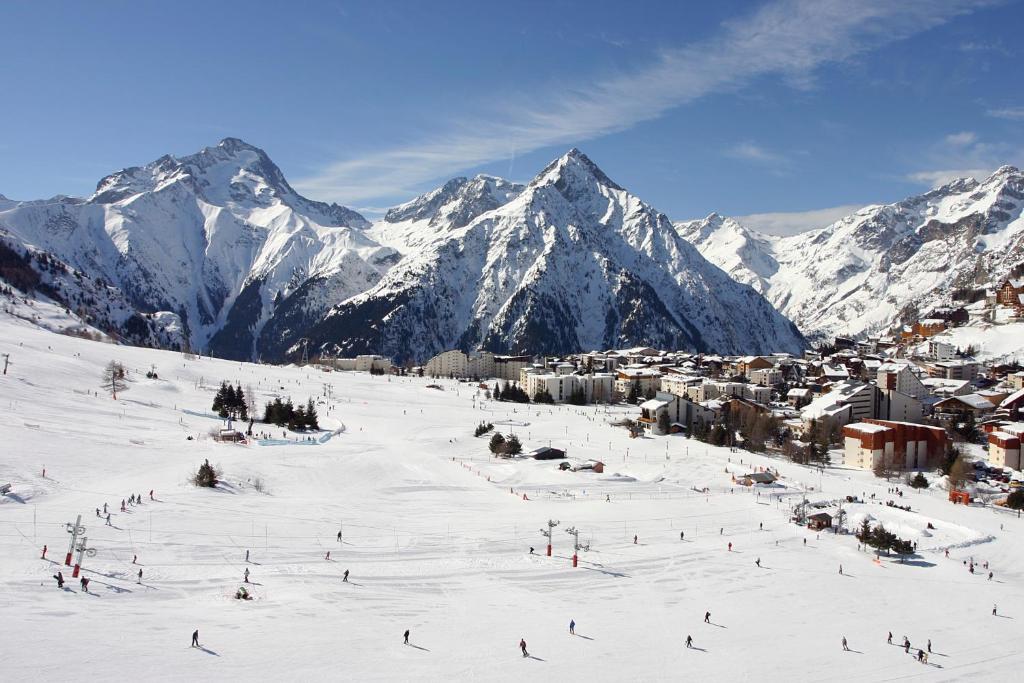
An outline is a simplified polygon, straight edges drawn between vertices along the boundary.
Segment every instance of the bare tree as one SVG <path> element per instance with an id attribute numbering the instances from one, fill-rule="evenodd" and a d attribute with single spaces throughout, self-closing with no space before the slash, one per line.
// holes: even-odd
<path id="1" fill-rule="evenodd" d="M 112 360 L 104 369 L 102 374 L 100 387 L 105 390 L 110 392 L 115 401 L 117 398 L 117 392 L 127 390 L 126 372 L 124 366 L 118 362 Z"/>

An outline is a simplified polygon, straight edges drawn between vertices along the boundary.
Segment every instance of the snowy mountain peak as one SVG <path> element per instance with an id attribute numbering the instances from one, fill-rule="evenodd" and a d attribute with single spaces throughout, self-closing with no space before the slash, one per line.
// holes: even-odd
<path id="1" fill-rule="evenodd" d="M 430 226 L 445 224 L 452 228 L 461 228 L 480 214 L 498 207 L 515 198 L 522 190 L 524 186 L 493 176 L 481 174 L 471 179 L 464 177 L 457 177 L 450 180 L 441 187 L 426 193 L 410 201 L 389 210 L 384 217 L 385 222 L 392 223 L 407 221 L 427 221 Z"/>
<path id="2" fill-rule="evenodd" d="M 591 160 L 586 155 L 576 148 L 572 148 L 564 155 L 554 161 L 539 173 L 529 185 L 534 186 L 549 184 L 556 186 L 571 202 L 575 195 L 589 187 L 602 186 L 611 190 L 624 191 L 622 187 L 613 181 Z"/>

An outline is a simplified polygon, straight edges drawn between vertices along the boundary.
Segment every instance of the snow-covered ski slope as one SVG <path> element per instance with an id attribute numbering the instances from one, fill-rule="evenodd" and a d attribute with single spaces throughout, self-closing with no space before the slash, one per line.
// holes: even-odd
<path id="1" fill-rule="evenodd" d="M 519 407 L 482 400 L 474 386 L 450 381 L 379 377 L 247 364 L 93 342 L 47 333 L 18 320 L 0 319 L 0 354 L 10 353 L 11 369 L 0 380 L 4 438 L 0 451 L 0 482 L 13 488 L 0 502 L 0 669 L 3 680 L 461 680 L 619 681 L 624 680 L 1010 680 L 1024 660 L 1019 644 L 1024 633 L 1024 520 L 988 509 L 952 506 L 938 490 L 904 495 L 911 514 L 876 504 L 845 506 L 854 522 L 867 513 L 920 544 L 920 555 L 906 564 L 858 552 L 854 537 L 809 532 L 788 522 L 788 502 L 812 486 L 811 500 L 866 493 L 887 501 L 886 482 L 838 466 L 823 473 L 769 458 L 717 449 L 678 437 L 632 439 L 607 423 L 629 409 Z M 205 416 L 221 379 L 252 386 L 262 402 L 277 394 L 321 398 L 321 444 L 219 445 L 206 436 L 221 421 Z M 571 460 L 598 458 L 608 463 L 604 474 L 558 472 L 554 462 L 495 462 L 471 430 L 481 418 L 520 436 L 528 448 L 549 444 L 567 448 Z M 59 591 L 53 579 L 68 546 L 66 524 L 81 513 L 93 556 L 85 559 L 90 595 L 75 580 Z M 751 465 L 778 467 L 787 486 L 754 493 L 732 485 L 729 472 L 744 473 Z M 102 367 L 114 358 L 129 368 L 130 388 L 115 401 L 98 389 Z M 224 470 L 224 487 L 198 490 L 185 481 L 206 457 Z M 885 641 L 888 632 L 922 646 L 931 638 L 934 653 L 926 666 Z M 575 526 L 591 548 L 572 569 L 569 528 Z M 969 558 L 992 563 L 993 581 L 961 564 Z M 254 601 L 232 599 L 248 567 Z M 538 529 L 557 518 L 551 559 Z M 121 513 L 120 500 L 136 492 L 146 501 Z M 93 512 L 106 502 L 113 514 L 109 528 Z M 525 638 L 531 658 L 519 655 L 519 638 Z M 204 649 L 188 647 L 196 628 Z M 160 379 L 142 376 L 154 365 Z"/>

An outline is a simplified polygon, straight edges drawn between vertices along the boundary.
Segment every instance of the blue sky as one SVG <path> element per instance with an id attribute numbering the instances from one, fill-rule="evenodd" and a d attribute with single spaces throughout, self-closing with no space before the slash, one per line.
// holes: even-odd
<path id="1" fill-rule="evenodd" d="M 684 2 L 380 2 L 36 2 L 6 2 L 0 13 L 0 193 L 14 199 L 90 194 L 99 178 L 113 170 L 150 161 L 166 153 L 185 155 L 231 135 L 264 148 L 302 193 L 369 211 L 398 203 L 455 175 L 485 172 L 525 181 L 572 145 L 581 148 L 615 180 L 673 218 L 830 210 L 813 214 L 815 222 L 847 205 L 894 201 L 958 174 L 983 174 L 1004 163 L 1024 164 L 1024 48 L 1020 44 L 1024 1 L 929 0 L 896 2 L 815 0 Z"/>

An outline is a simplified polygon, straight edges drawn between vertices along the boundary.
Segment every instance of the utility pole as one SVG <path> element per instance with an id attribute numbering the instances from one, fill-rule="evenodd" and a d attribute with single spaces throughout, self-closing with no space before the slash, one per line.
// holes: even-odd
<path id="1" fill-rule="evenodd" d="M 547 523 L 547 529 L 540 529 L 541 534 L 548 539 L 547 548 L 547 556 L 552 556 L 552 529 L 560 523 L 559 521 L 549 519 Z"/>
<path id="2" fill-rule="evenodd" d="M 77 549 L 78 551 L 78 557 L 73 569 L 72 578 L 77 578 L 79 575 L 83 557 L 84 556 L 94 557 L 96 553 L 95 549 L 87 547 L 87 538 L 83 536 Z"/>
<path id="3" fill-rule="evenodd" d="M 86 528 L 81 525 L 81 515 L 78 515 L 77 520 L 74 524 L 70 523 L 66 523 L 66 531 L 72 535 L 65 561 L 65 566 L 71 566 L 72 555 L 75 549 L 77 539 L 80 534 L 84 534 Z"/>
<path id="4" fill-rule="evenodd" d="M 572 565 L 574 568 L 578 566 L 578 550 L 590 551 L 590 544 L 581 545 L 578 540 L 579 532 L 575 527 L 571 527 L 565 530 L 566 532 L 574 537 L 574 550 L 572 560 Z"/>

